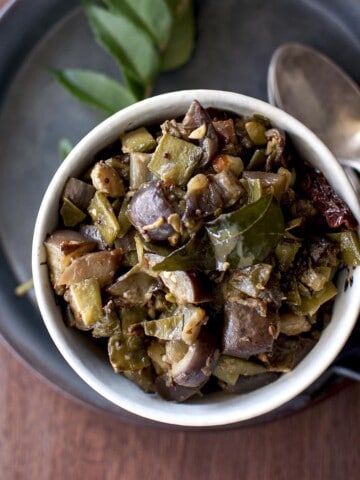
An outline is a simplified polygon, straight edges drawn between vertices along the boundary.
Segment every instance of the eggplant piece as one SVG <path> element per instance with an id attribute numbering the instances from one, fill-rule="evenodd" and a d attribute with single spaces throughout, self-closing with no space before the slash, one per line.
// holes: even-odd
<path id="1" fill-rule="evenodd" d="M 203 153 L 199 166 L 203 168 L 210 162 L 214 159 L 219 152 L 219 139 L 215 129 L 211 122 L 207 126 L 206 134 L 199 142 L 202 149 Z"/>
<path id="2" fill-rule="evenodd" d="M 153 293 L 159 286 L 157 279 L 154 278 L 141 271 L 136 271 L 136 266 L 134 268 L 122 276 L 114 283 L 107 288 L 107 292 L 111 295 L 116 298 L 117 302 L 123 305 L 145 305 L 150 299 Z"/>
<path id="3" fill-rule="evenodd" d="M 178 123 L 175 119 L 170 119 L 172 120 L 167 120 L 162 124 L 160 126 L 162 135 L 167 134 L 178 138 L 182 138 L 184 140 L 188 140 L 188 137 L 189 138 L 187 129 L 184 127 L 182 123 Z"/>
<path id="4" fill-rule="evenodd" d="M 303 315 L 297 315 L 290 311 L 283 313 L 280 317 L 280 333 L 284 334 L 288 336 L 295 336 L 300 334 L 311 330 L 311 324 L 307 318 Z"/>
<path id="5" fill-rule="evenodd" d="M 200 127 L 204 124 L 208 124 L 212 122 L 212 120 L 209 114 L 201 105 L 196 99 L 191 104 L 184 117 L 182 121 L 182 125 L 187 129 L 192 130 L 196 129 Z"/>
<path id="6" fill-rule="evenodd" d="M 204 329 L 202 329 L 196 341 L 188 348 L 187 352 L 182 359 L 172 365 L 170 373 L 175 383 L 185 387 L 200 387 L 207 381 L 215 367 L 219 354 L 216 337 L 208 331 Z"/>
<path id="7" fill-rule="evenodd" d="M 47 261 L 50 272 L 50 279 L 53 285 L 55 285 L 66 267 L 70 264 L 72 260 L 94 250 L 96 247 L 96 242 L 90 241 L 78 232 L 71 230 L 58 230 L 51 234 L 44 243 L 47 255 Z M 57 289 L 55 287 L 55 292 L 59 293 Z"/>
<path id="8" fill-rule="evenodd" d="M 165 189 L 160 182 L 150 182 L 143 185 L 133 196 L 128 206 L 127 215 L 132 225 L 141 233 L 145 240 L 158 241 L 164 241 L 169 239 L 176 233 L 172 225 L 169 224 L 167 220 L 172 214 L 177 213 L 177 207 L 169 201 L 165 193 Z"/>
<path id="9" fill-rule="evenodd" d="M 115 248 L 121 248 L 123 252 L 123 258 L 122 263 L 124 267 L 134 267 L 138 263 L 139 259 L 138 260 L 135 238 L 137 234 L 136 230 L 131 226 L 127 233 L 123 237 L 119 238 L 119 237 L 115 240 L 114 245 Z"/>
<path id="10" fill-rule="evenodd" d="M 273 348 L 270 353 L 261 354 L 259 357 L 262 362 L 270 369 L 277 372 L 288 372 L 294 369 L 311 350 L 318 341 L 314 338 L 310 338 L 302 336 L 290 337 L 281 334 L 278 339 L 274 343 Z"/>
<path id="11" fill-rule="evenodd" d="M 226 301 L 224 308 L 224 322 L 222 336 L 222 353 L 228 355 L 245 359 L 263 352 L 271 351 L 273 345 L 275 332 L 277 331 L 275 324 L 275 317 L 272 315 L 263 316 L 258 313 L 256 309 L 239 303 L 235 301 Z"/>
<path id="12" fill-rule="evenodd" d="M 235 176 L 228 170 L 224 170 L 215 175 L 211 175 L 198 174 L 191 179 L 187 185 L 187 192 L 185 198 L 185 208 L 183 216 L 184 222 L 192 219 L 205 218 L 213 214 L 220 214 L 224 208 L 227 208 L 236 204 L 240 197 L 246 193 L 244 188 Z"/>
<path id="13" fill-rule="evenodd" d="M 219 185 L 214 180 L 214 176 L 212 175 L 197 174 L 187 183 L 187 192 L 185 198 L 185 210 L 183 216 L 183 221 L 186 222 L 191 219 L 205 218 L 213 214 L 217 211 L 221 212 L 224 205 L 221 189 Z"/>
<path id="14" fill-rule="evenodd" d="M 175 297 L 176 303 L 181 304 L 197 304 L 211 301 L 214 297 L 213 290 L 209 283 L 207 277 L 198 271 L 182 271 L 178 270 L 169 272 L 167 271 L 160 273 L 160 277 L 164 284 L 172 295 Z"/>
<path id="15" fill-rule="evenodd" d="M 113 280 L 114 276 L 120 265 L 122 254 L 122 250 L 120 249 L 110 250 L 98 252 L 88 253 L 72 261 L 72 263 L 66 267 L 62 274 L 56 283 L 56 286 L 64 285 L 69 286 L 84 280 L 92 278 L 96 278 L 99 282 L 101 288 L 110 284 Z"/>
<path id="16" fill-rule="evenodd" d="M 81 210 L 86 211 L 92 198 L 94 195 L 96 190 L 93 185 L 91 185 L 74 177 L 70 177 L 66 183 L 63 193 L 62 197 L 69 200 L 77 207 Z"/>
<path id="17" fill-rule="evenodd" d="M 177 384 L 173 381 L 173 379 L 166 374 L 164 374 L 156 377 L 155 382 L 156 390 L 159 395 L 166 400 L 177 402 L 182 402 L 187 400 L 191 397 L 195 395 L 200 393 L 200 387 L 188 387 Z"/>
<path id="18" fill-rule="evenodd" d="M 79 226 L 79 231 L 87 240 L 91 241 L 96 242 L 98 251 L 99 250 L 105 250 L 107 249 L 107 245 L 103 239 L 101 235 L 99 230 L 96 225 L 87 224 L 83 224 Z M 115 247 L 117 248 L 116 244 Z"/>
<path id="19" fill-rule="evenodd" d="M 98 280 L 95 278 L 89 278 L 70 285 L 70 288 L 65 292 L 64 299 L 69 303 L 75 319 L 75 325 L 82 330 L 86 330 L 91 328 L 98 322 L 102 320 L 104 313 L 102 306 L 102 301 L 100 287 Z"/>
<path id="20" fill-rule="evenodd" d="M 228 208 L 235 205 L 241 197 L 245 195 L 246 193 L 245 189 L 230 169 L 226 169 L 213 176 L 214 181 L 218 186 L 221 192 L 223 203 L 223 208 Z"/>
<path id="21" fill-rule="evenodd" d="M 208 113 L 201 105 L 198 101 L 194 100 L 191 104 L 182 122 L 183 126 L 190 131 L 202 127 L 202 125 L 206 125 L 206 134 L 200 139 L 199 143 L 203 151 L 202 157 L 198 167 L 203 167 L 213 160 L 217 153 L 219 153 L 219 137 L 212 123 L 212 119 Z"/>
<path id="22" fill-rule="evenodd" d="M 236 134 L 235 127 L 233 119 L 230 118 L 228 119 L 213 121 L 212 123 L 217 133 L 224 142 L 226 146 L 231 145 L 235 147 L 238 143 L 237 135 Z"/>

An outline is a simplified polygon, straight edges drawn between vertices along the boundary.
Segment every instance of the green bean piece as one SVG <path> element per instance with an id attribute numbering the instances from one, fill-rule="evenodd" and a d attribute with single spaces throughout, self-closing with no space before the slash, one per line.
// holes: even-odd
<path id="1" fill-rule="evenodd" d="M 329 278 L 317 269 L 312 268 L 308 268 L 301 274 L 300 279 L 301 282 L 312 290 L 318 292 L 322 290 L 327 282 L 328 282 Z"/>
<path id="2" fill-rule="evenodd" d="M 119 316 L 116 310 L 115 303 L 111 300 L 104 306 L 104 315 L 95 325 L 92 331 L 92 335 L 96 338 L 109 337 L 115 332 L 120 330 L 121 326 Z"/>
<path id="3" fill-rule="evenodd" d="M 235 385 L 240 375 L 249 376 L 257 375 L 266 372 L 267 370 L 264 366 L 251 361 L 225 355 L 221 355 L 213 372 L 212 373 L 214 376 L 228 384 Z"/>
<path id="4" fill-rule="evenodd" d="M 125 197 L 121 205 L 121 207 L 118 216 L 119 229 L 118 234 L 117 233 L 118 238 L 123 238 L 130 229 L 131 228 L 131 224 L 126 214 L 127 208 L 129 204 L 130 200 L 130 196 L 125 196 Z"/>
<path id="5" fill-rule="evenodd" d="M 67 198 L 65 196 L 60 211 L 60 213 L 65 227 L 72 227 L 77 225 L 86 219 L 86 214 Z"/>
<path id="6" fill-rule="evenodd" d="M 295 258 L 297 253 L 301 246 L 301 243 L 297 241 L 285 240 L 281 240 L 277 245 L 275 249 L 275 255 L 278 261 L 279 267 L 281 271 L 287 271 L 293 262 Z"/>
<path id="7" fill-rule="evenodd" d="M 94 223 L 97 227 L 104 241 L 108 246 L 112 245 L 117 237 L 120 230 L 119 223 L 115 215 L 111 205 L 104 193 L 97 191 L 91 201 L 89 206 L 88 211 Z"/>
<path id="8" fill-rule="evenodd" d="M 153 173 L 164 181 L 169 181 L 181 186 L 186 184 L 190 178 L 202 155 L 202 149 L 191 143 L 165 133 L 161 138 L 159 143 L 148 166 Z"/>
<path id="9" fill-rule="evenodd" d="M 144 126 L 135 130 L 125 133 L 120 136 L 122 143 L 122 150 L 124 153 L 137 152 L 149 152 L 153 150 L 156 146 L 156 142 L 152 135 L 148 131 Z"/>
<path id="10" fill-rule="evenodd" d="M 358 237 L 355 231 L 348 230 L 343 232 L 337 233 L 328 234 L 329 238 L 339 243 L 341 251 L 342 258 L 344 262 L 347 266 L 352 267 L 360 266 L 360 242 Z"/>
<path id="11" fill-rule="evenodd" d="M 308 297 L 302 297 L 301 305 L 292 305 L 292 310 L 298 315 L 314 315 L 322 305 L 334 297 L 337 293 L 337 289 L 333 283 L 330 281 L 327 282 L 322 290 L 318 292 L 316 292 L 312 295 Z"/>
<path id="12" fill-rule="evenodd" d="M 232 274 L 230 281 L 230 285 L 245 294 L 253 298 L 257 298 L 259 294 L 265 287 L 270 277 L 271 273 L 273 267 L 268 264 L 260 263 L 253 266 L 237 270 Z"/>
<path id="13" fill-rule="evenodd" d="M 139 370 L 147 367 L 151 365 L 151 361 L 147 354 L 144 344 L 144 339 L 142 336 L 132 335 L 127 335 L 121 332 L 117 332 L 109 338 L 108 347 L 108 351 L 110 362 L 116 372 L 119 373 L 125 371 Z"/>
<path id="14" fill-rule="evenodd" d="M 266 154 L 264 149 L 256 149 L 253 154 L 247 166 L 247 170 L 253 171 L 257 170 L 261 170 L 263 169 L 266 162 Z"/>
<path id="15" fill-rule="evenodd" d="M 140 370 L 151 365 L 151 361 L 147 353 L 144 340 L 144 335 L 138 334 L 132 335 L 128 333 L 130 326 L 138 323 L 145 318 L 145 309 L 141 307 L 125 307 L 121 309 L 121 323 L 122 331 L 117 331 L 109 338 L 108 345 L 108 352 L 111 365 L 117 373 L 128 371 Z"/>
<path id="16" fill-rule="evenodd" d="M 155 393 L 156 391 L 153 375 L 153 371 L 151 367 L 147 367 L 139 370 L 126 370 L 122 372 L 125 377 L 139 386 L 144 392 L 149 393 Z"/>
<path id="17" fill-rule="evenodd" d="M 245 123 L 245 128 L 248 135 L 249 136 L 252 143 L 257 146 L 265 145 L 267 141 L 265 134 L 266 130 L 265 126 L 258 122 L 254 121 L 249 121 Z"/>
<path id="18" fill-rule="evenodd" d="M 102 320 L 104 314 L 102 306 L 102 302 L 99 281 L 95 278 L 90 278 L 71 285 L 70 288 L 71 302 L 73 310 L 76 316 L 81 318 L 82 322 L 88 327 L 92 326 Z"/>
<path id="19" fill-rule="evenodd" d="M 174 316 L 159 319 L 142 322 L 141 325 L 143 326 L 145 335 L 149 336 L 156 337 L 163 340 L 180 340 L 182 337 L 182 333 L 184 325 L 184 320 L 183 315 L 172 315 Z"/>

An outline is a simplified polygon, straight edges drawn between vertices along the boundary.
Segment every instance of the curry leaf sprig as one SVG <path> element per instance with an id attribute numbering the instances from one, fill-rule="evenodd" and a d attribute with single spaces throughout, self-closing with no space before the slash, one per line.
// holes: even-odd
<path id="1" fill-rule="evenodd" d="M 83 8 L 94 37 L 98 44 L 114 58 L 119 67 L 123 81 L 110 77 L 101 72 L 85 69 L 72 68 L 51 70 L 58 81 L 71 95 L 81 102 L 110 115 L 127 106 L 150 95 L 156 78 L 160 73 L 178 68 L 187 62 L 193 50 L 195 38 L 195 25 L 193 0 L 122 0 L 103 0 L 100 4 L 91 0 L 83 0 Z"/>

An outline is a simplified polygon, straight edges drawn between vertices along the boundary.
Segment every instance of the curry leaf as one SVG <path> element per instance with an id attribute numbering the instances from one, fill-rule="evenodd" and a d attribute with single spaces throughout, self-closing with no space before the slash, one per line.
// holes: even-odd
<path id="1" fill-rule="evenodd" d="M 220 215 L 217 219 L 212 222 L 207 224 L 206 228 L 208 232 L 214 249 L 216 260 L 220 265 L 228 261 L 233 268 L 249 266 L 256 262 L 263 261 L 274 249 L 284 231 L 284 221 L 281 209 L 272 195 L 267 195 L 255 202 L 247 205 L 231 213 Z"/>
<path id="2" fill-rule="evenodd" d="M 104 0 L 110 10 L 121 15 L 129 16 L 139 27 L 147 32 L 160 50 L 164 48 L 169 38 L 172 25 L 172 14 L 170 9 L 165 0 L 136 0 L 136 2 L 133 0 Z"/>
<path id="3" fill-rule="evenodd" d="M 91 27 L 98 42 L 112 55 L 116 58 L 121 67 L 131 72 L 132 77 L 136 78 L 142 84 L 146 86 L 152 83 L 159 70 L 159 55 L 149 35 L 126 16 L 118 15 L 103 8 L 91 5 L 86 2 L 84 8 Z"/>
<path id="4" fill-rule="evenodd" d="M 174 17 L 173 24 L 170 37 L 161 58 L 161 70 L 164 71 L 172 70 L 180 67 L 188 61 L 193 51 L 195 40 L 195 22 L 193 0 L 183 0 L 175 5 L 173 1 Z"/>
<path id="5" fill-rule="evenodd" d="M 71 142 L 66 138 L 61 138 L 58 143 L 58 147 L 59 153 L 61 160 L 64 160 L 68 155 L 73 148 L 73 146 Z"/>
<path id="6" fill-rule="evenodd" d="M 207 270 L 213 270 L 216 268 L 216 264 L 213 251 L 212 246 L 207 234 L 203 234 L 205 235 L 195 236 L 192 238 L 184 245 L 174 251 L 163 260 L 155 265 L 153 268 L 154 271 L 174 271 L 179 270 L 186 271 L 194 269 Z"/>
<path id="7" fill-rule="evenodd" d="M 146 94 L 149 88 L 151 88 L 150 86 L 146 87 L 142 84 L 135 78 L 131 72 L 130 72 L 125 68 L 123 68 L 122 75 L 124 79 L 127 88 L 137 100 L 141 100 L 145 98 L 146 98 Z"/>
<path id="8" fill-rule="evenodd" d="M 84 103 L 101 110 L 107 114 L 110 115 L 123 108 L 135 102 L 136 98 L 121 84 L 115 80 L 105 75 L 90 70 L 74 69 L 66 69 L 62 70 L 52 70 L 53 74 L 69 93 Z"/>

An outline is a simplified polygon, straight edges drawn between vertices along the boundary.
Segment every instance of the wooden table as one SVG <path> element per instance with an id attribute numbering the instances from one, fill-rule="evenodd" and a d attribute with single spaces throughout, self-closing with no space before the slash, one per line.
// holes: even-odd
<path id="1" fill-rule="evenodd" d="M 334 396 L 302 412 L 287 418 L 263 425 L 227 431 L 201 432 L 172 431 L 129 425 L 103 414 L 97 413 L 70 400 L 38 378 L 1 344 L 0 346 L 0 478 L 4 480 L 75 480 L 79 479 L 94 480 L 102 479 L 113 480 L 204 480 L 273 480 L 351 480 L 357 478 L 360 467 L 359 444 L 360 414 L 360 384 L 353 384 Z"/>
<path id="2" fill-rule="evenodd" d="M 4 345 L 0 344 L 0 479 L 5 480 L 74 480 L 83 478 L 87 480 L 133 480 L 138 479 L 155 480 L 219 480 L 251 480 L 289 480 L 327 480 L 356 479 L 360 468 L 359 443 L 360 417 L 360 384 L 353 384 L 330 398 L 302 412 L 287 418 L 259 426 L 219 432 L 194 432 L 172 431 L 129 425 L 102 413 L 92 411 L 68 398 L 48 385 L 31 371 Z M 0 0 L 0 9 L 10 0 Z"/>

